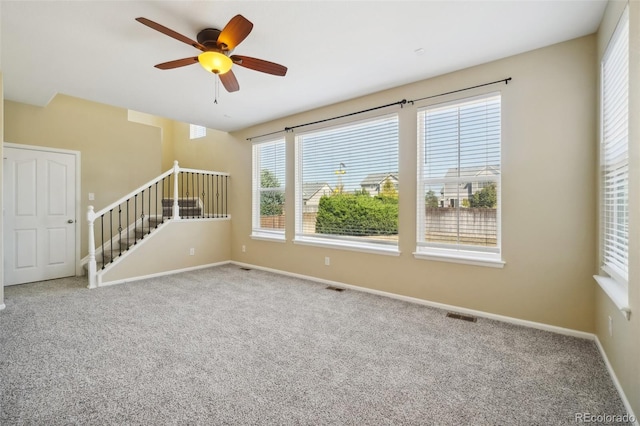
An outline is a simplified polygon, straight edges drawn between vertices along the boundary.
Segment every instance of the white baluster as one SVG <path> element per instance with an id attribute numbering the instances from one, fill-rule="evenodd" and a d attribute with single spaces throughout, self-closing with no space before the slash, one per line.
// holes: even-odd
<path id="1" fill-rule="evenodd" d="M 178 178 L 180 171 L 177 159 L 174 162 L 174 190 L 173 215 L 173 219 L 180 219 L 179 209 L 178 196 Z"/>
<path id="2" fill-rule="evenodd" d="M 95 258 L 96 250 L 95 245 L 94 226 L 94 222 L 96 218 L 93 206 L 88 206 L 87 218 L 88 222 L 88 247 L 89 251 L 88 270 L 89 283 L 88 288 L 93 289 L 97 287 L 96 278 L 97 273 L 96 256 Z"/>

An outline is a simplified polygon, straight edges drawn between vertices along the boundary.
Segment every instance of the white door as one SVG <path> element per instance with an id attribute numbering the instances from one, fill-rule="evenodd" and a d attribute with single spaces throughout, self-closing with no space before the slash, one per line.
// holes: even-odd
<path id="1" fill-rule="evenodd" d="M 58 278 L 75 275 L 76 248 L 75 201 L 76 157 L 72 154 L 17 148 L 4 147 L 3 151 L 4 163 L 3 171 L 4 215 L 4 284 L 9 285 Z"/>

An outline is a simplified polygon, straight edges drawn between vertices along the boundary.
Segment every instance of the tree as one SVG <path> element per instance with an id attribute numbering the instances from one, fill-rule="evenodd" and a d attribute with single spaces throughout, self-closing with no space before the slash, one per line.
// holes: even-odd
<path id="1" fill-rule="evenodd" d="M 497 198 L 496 183 L 491 183 L 486 186 L 480 190 L 475 192 L 469 200 L 470 207 L 475 208 L 495 208 L 497 204 Z"/>
<path id="2" fill-rule="evenodd" d="M 398 197 L 398 193 L 391 179 L 387 178 L 384 182 L 383 187 L 381 191 L 380 196 L 384 198 L 392 198 L 397 199 Z"/>
<path id="3" fill-rule="evenodd" d="M 435 208 L 439 206 L 438 198 L 432 190 L 430 190 L 426 193 L 425 198 L 425 203 L 426 207 L 431 208 Z"/>
<path id="4" fill-rule="evenodd" d="M 260 194 L 260 212 L 261 216 L 275 216 L 283 214 L 284 194 L 278 190 L 274 190 L 272 191 L 262 191 Z M 279 188 L 280 184 L 276 176 L 268 169 L 263 169 L 261 172 L 261 188 Z"/>

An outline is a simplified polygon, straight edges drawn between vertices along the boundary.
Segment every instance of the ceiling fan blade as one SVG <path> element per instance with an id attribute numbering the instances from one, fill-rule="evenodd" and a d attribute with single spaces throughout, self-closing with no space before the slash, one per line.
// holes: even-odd
<path id="1" fill-rule="evenodd" d="M 285 76 L 287 72 L 287 67 L 271 62 L 260 59 L 245 56 L 237 55 L 233 55 L 230 57 L 234 63 L 240 66 L 248 68 L 254 70 L 278 76 Z"/>
<path id="2" fill-rule="evenodd" d="M 232 18 L 219 35 L 217 40 L 218 46 L 226 50 L 232 50 L 246 38 L 252 30 L 253 24 L 241 15 L 237 15 Z M 222 44 L 227 47 L 221 46 Z"/>
<path id="3" fill-rule="evenodd" d="M 237 80 L 235 76 L 231 70 L 223 74 L 219 74 L 220 80 L 225 88 L 229 92 L 234 92 L 239 90 L 239 85 Z"/>
<path id="4" fill-rule="evenodd" d="M 172 69 L 189 65 L 196 63 L 198 63 L 198 57 L 188 57 L 190 58 L 185 58 L 171 61 L 155 65 L 156 68 L 163 70 Z"/>
<path id="5" fill-rule="evenodd" d="M 168 28 L 162 25 L 148 19 L 141 17 L 139 17 L 135 20 L 151 28 L 164 34 L 177 40 L 190 45 L 204 52 L 207 49 L 205 47 L 196 41 L 191 39 Z"/>

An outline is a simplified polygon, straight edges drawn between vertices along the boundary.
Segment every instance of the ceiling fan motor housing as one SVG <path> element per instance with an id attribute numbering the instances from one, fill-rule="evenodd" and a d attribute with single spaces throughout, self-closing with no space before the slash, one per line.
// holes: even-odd
<path id="1" fill-rule="evenodd" d="M 207 28 L 200 31 L 197 35 L 197 41 L 208 49 L 215 50 L 221 50 L 217 43 L 218 38 L 221 32 L 220 30 L 211 28 Z"/>

